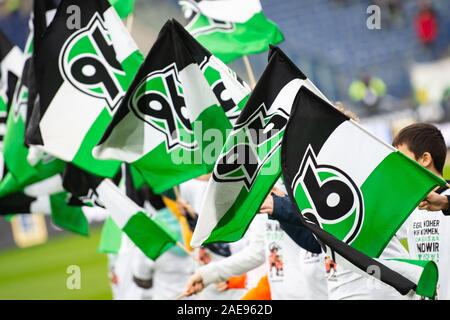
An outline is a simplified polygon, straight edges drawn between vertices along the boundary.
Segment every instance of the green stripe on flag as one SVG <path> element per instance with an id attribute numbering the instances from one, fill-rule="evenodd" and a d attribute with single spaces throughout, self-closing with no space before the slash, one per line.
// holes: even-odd
<path id="1" fill-rule="evenodd" d="M 438 268 L 435 262 L 431 261 L 420 260 L 402 259 L 387 259 L 389 260 L 403 262 L 411 264 L 419 267 L 423 269 L 419 280 L 417 284 L 416 293 L 421 296 L 430 298 L 434 298 L 436 295 L 436 291 L 439 277 L 439 273 Z"/>
<path id="2" fill-rule="evenodd" d="M 85 236 L 89 236 L 89 224 L 83 212 L 81 207 L 71 206 L 67 204 L 67 192 L 63 192 L 50 196 L 51 214 L 52 220 L 55 225 L 62 228 Z"/>
<path id="3" fill-rule="evenodd" d="M 109 0 L 110 4 L 114 7 L 118 14 L 122 19 L 128 17 L 134 10 L 135 0 Z"/>
<path id="4" fill-rule="evenodd" d="M 151 219 L 145 214 L 143 212 L 139 212 L 131 217 L 123 228 L 123 230 L 134 243 L 142 250 L 145 255 L 153 260 L 157 259 L 162 254 L 175 245 L 177 241 L 176 236 L 155 218 Z"/>
<path id="5" fill-rule="evenodd" d="M 260 53 L 269 50 L 269 45 L 275 45 L 280 43 L 285 39 L 277 25 L 265 17 L 264 12 L 259 12 L 244 23 L 233 23 L 234 27 L 234 31 L 217 31 L 209 33 L 195 35 L 196 30 L 205 27 L 210 23 L 208 18 L 204 15 L 200 15 L 195 22 L 187 27 L 187 30 L 192 33 L 197 40 L 213 54 L 227 64 L 245 55 Z"/>
<path id="6" fill-rule="evenodd" d="M 401 153 L 397 151 L 387 156 L 376 168 L 370 175 L 362 185 L 361 189 L 364 196 L 364 203 L 366 211 L 364 217 L 363 226 L 360 233 L 351 245 L 371 257 L 378 257 L 397 231 L 397 229 L 391 229 L 395 225 L 401 226 L 408 217 L 411 212 L 417 207 L 421 199 L 424 199 L 429 192 L 434 188 L 436 184 L 445 185 L 445 181 L 440 179 Z M 410 173 L 407 179 L 402 179 L 398 174 L 400 167 L 402 172 Z M 372 240 L 374 239 L 384 239 L 384 245 L 380 246 L 380 242 Z M 398 192 L 385 192 L 386 188 L 390 190 L 395 190 Z M 419 199 L 418 201 L 412 202 L 408 199 Z M 382 194 L 383 201 L 379 201 Z M 392 212 L 394 207 L 397 212 Z M 414 185 L 421 188 L 413 188 Z"/>

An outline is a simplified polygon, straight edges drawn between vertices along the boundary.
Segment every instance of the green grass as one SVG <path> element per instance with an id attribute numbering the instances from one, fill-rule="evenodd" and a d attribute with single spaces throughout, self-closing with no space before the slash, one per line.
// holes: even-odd
<path id="1" fill-rule="evenodd" d="M 93 230 L 89 238 L 73 235 L 62 235 L 53 238 L 43 245 L 24 249 L 15 249 L 0 251 L 0 300 L 7 299 L 111 299 L 111 292 L 107 275 L 107 257 L 96 252 L 100 236 L 100 230 Z M 80 267 L 81 273 L 81 289 L 77 290 L 67 289 L 66 282 L 70 275 L 65 272 L 70 265 L 76 265 Z"/>
<path id="2" fill-rule="evenodd" d="M 444 174 L 443 172 L 444 179 L 449 180 L 450 180 L 450 164 L 444 167 Z"/>

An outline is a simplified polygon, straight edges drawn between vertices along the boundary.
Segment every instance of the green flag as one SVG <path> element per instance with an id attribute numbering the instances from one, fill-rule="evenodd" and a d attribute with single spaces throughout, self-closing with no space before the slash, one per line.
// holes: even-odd
<path id="1" fill-rule="evenodd" d="M 153 261 L 166 251 L 176 245 L 177 241 L 177 236 L 162 222 L 155 218 L 149 217 L 146 212 L 131 200 L 115 185 L 108 179 L 104 179 L 96 189 L 100 202 L 104 205 L 114 221 L 117 227 L 124 232 L 141 251 Z M 117 236 L 117 229 L 111 224 L 105 232 L 105 238 L 101 249 L 105 251 L 117 249 L 119 244 Z M 111 239 L 106 238 L 110 235 L 112 235 Z M 107 231 L 111 233 L 106 234 Z"/>
<path id="2" fill-rule="evenodd" d="M 200 1 L 186 0 L 178 1 L 183 9 L 185 15 L 190 21 L 186 28 L 198 41 L 220 59 L 226 63 L 233 61 L 245 55 L 260 53 L 268 50 L 270 44 L 275 45 L 283 41 L 284 37 L 279 28 L 276 24 L 268 19 L 264 14 L 259 0 L 232 0 L 210 1 L 204 0 Z"/>

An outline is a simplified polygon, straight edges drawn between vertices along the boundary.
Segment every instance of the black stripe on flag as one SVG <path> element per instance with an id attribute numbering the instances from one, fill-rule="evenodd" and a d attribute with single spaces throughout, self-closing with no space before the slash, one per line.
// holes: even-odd
<path id="1" fill-rule="evenodd" d="M 307 78 L 290 59 L 286 56 L 282 50 L 277 47 L 271 47 L 268 64 L 243 110 L 237 120 L 236 125 L 242 124 L 248 121 L 257 109 L 264 103 L 268 107 L 272 105 L 275 99 L 283 88 L 290 82 L 295 79 L 299 79 L 306 80 Z"/>
<path id="2" fill-rule="evenodd" d="M 388 268 L 381 263 L 369 257 L 328 233 L 315 224 L 307 221 L 298 207 L 293 192 L 292 185 L 308 146 L 311 145 L 316 155 L 318 154 L 321 148 L 327 139 L 338 126 L 349 118 L 310 91 L 306 88 L 302 86 L 294 102 L 293 108 L 285 132 L 282 144 L 281 156 L 283 176 L 288 194 L 295 207 L 303 225 L 310 229 L 321 242 L 366 273 L 370 266 L 377 266 L 380 271 L 380 280 L 396 289 L 399 292 L 404 295 L 415 289 L 415 284 L 411 281 L 400 274 Z"/>
<path id="3" fill-rule="evenodd" d="M 9 53 L 13 48 L 14 46 L 2 31 L 0 29 L 0 64 L 3 60 Z"/>
<path id="4" fill-rule="evenodd" d="M 14 193 L 1 198 L 0 199 L 0 216 L 4 215 L 15 214 L 25 214 L 30 213 L 30 207 L 32 203 L 37 198 L 27 196 L 22 193 Z"/>

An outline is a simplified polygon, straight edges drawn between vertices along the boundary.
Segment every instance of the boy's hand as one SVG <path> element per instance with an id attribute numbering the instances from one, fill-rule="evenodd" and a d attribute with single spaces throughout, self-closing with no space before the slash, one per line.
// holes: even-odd
<path id="1" fill-rule="evenodd" d="M 274 206 L 274 202 L 272 194 L 269 194 L 261 206 L 261 207 L 259 211 L 260 213 L 265 214 L 271 215 L 273 212 Z"/>
<path id="2" fill-rule="evenodd" d="M 423 210 L 434 211 L 439 211 L 443 210 L 444 211 L 448 209 L 449 208 L 448 197 L 439 194 L 433 191 L 427 196 L 427 198 L 419 204 L 419 209 Z"/>
<path id="3" fill-rule="evenodd" d="M 203 278 L 199 272 L 195 272 L 190 278 L 187 283 L 186 288 L 185 295 L 188 296 L 201 292 L 204 288 Z"/>

